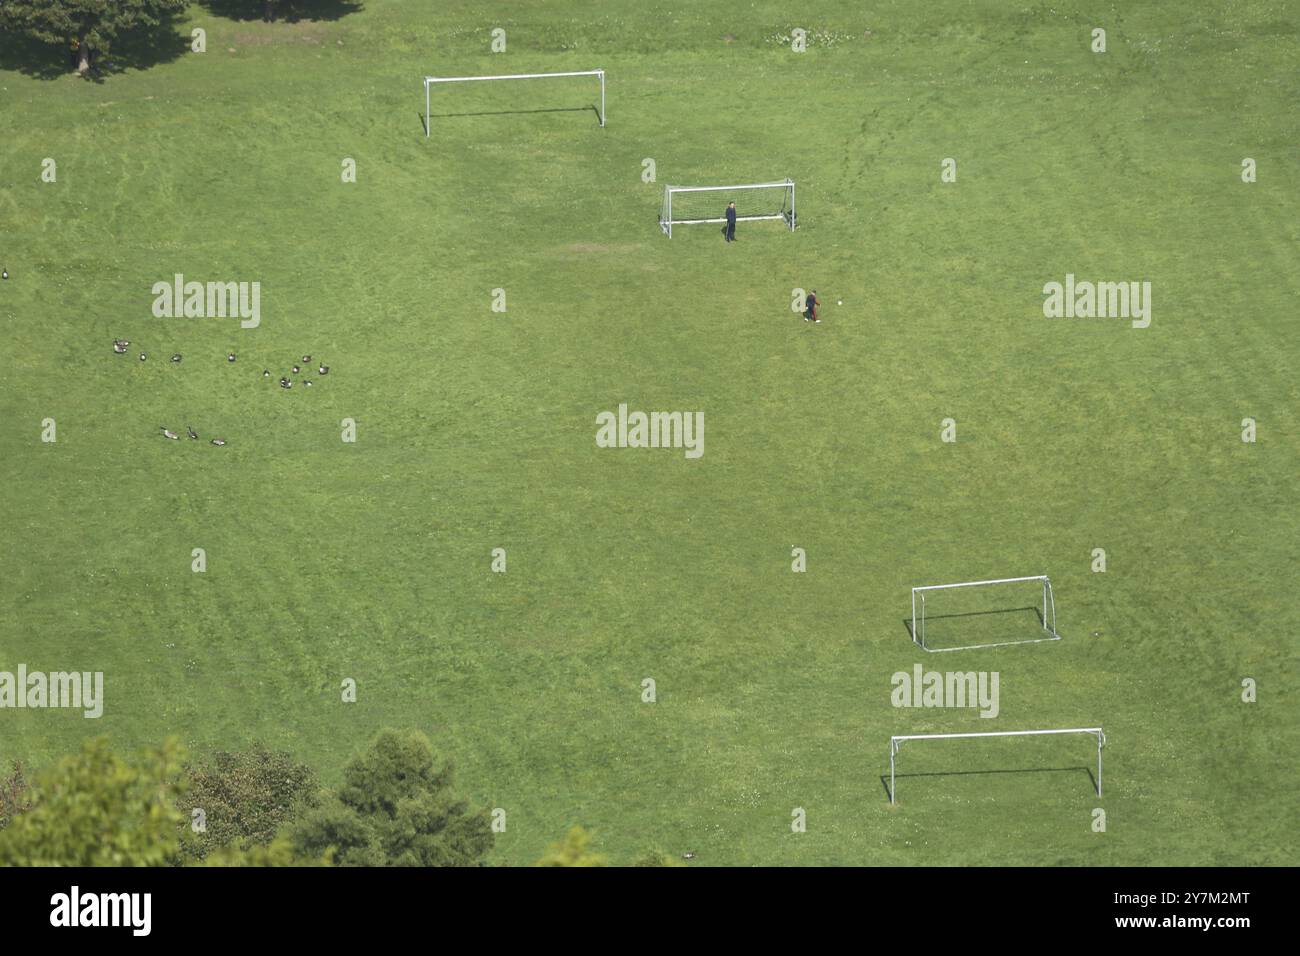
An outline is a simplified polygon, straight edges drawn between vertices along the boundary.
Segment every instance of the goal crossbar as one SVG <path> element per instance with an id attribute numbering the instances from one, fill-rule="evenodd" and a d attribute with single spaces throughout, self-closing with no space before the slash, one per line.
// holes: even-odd
<path id="1" fill-rule="evenodd" d="M 912 607 L 912 641 L 928 652 L 941 652 L 1009 646 L 1031 643 L 1060 640 L 1061 636 L 1056 629 L 1054 594 L 1048 575 L 1036 575 L 1019 577 L 913 587 L 911 591 Z M 1036 581 L 1042 582 L 1042 604 L 1041 623 L 1048 636 L 1011 641 L 997 642 L 956 647 L 934 648 L 927 646 L 925 640 L 925 621 L 926 613 L 925 594 L 932 591 L 984 586 L 1021 583 Z M 921 612 L 918 619 L 918 605 Z"/>
<path id="2" fill-rule="evenodd" d="M 479 76 L 445 77 L 425 76 L 423 85 L 426 99 L 425 129 L 427 138 L 431 135 L 430 94 L 431 86 L 436 83 L 444 83 L 547 78 L 560 77 L 597 76 L 600 82 L 600 108 L 598 113 L 599 125 L 603 128 L 606 122 L 605 91 L 605 70 L 599 70 Z"/>
<path id="3" fill-rule="evenodd" d="M 795 183 L 791 178 L 775 182 L 717 186 L 665 186 L 664 194 L 660 209 L 659 222 L 662 231 L 671 239 L 673 225 L 719 223 L 728 221 L 725 216 L 709 217 L 673 218 L 672 198 L 675 194 L 710 192 L 729 192 L 762 189 L 781 189 L 788 192 L 789 208 L 778 213 L 737 215 L 736 221 L 785 220 L 792 232 L 796 228 L 795 205 Z"/>
<path id="4" fill-rule="evenodd" d="M 889 792 L 891 805 L 896 802 L 895 768 L 896 758 L 903 741 L 972 738 L 1051 735 L 1066 734 L 1084 734 L 1095 735 L 1097 742 L 1097 765 L 1096 792 L 1098 797 L 1102 797 L 1102 749 L 1106 741 L 1104 731 L 1100 726 L 1091 728 L 1073 728 L 1017 731 L 952 733 L 942 734 L 896 735 L 890 737 L 890 783 Z"/>

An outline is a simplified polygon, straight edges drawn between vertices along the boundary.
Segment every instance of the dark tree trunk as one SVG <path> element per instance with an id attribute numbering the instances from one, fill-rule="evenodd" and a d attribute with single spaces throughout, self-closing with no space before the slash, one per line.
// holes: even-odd
<path id="1" fill-rule="evenodd" d="M 264 22 L 273 22 L 274 16 L 274 0 L 264 0 Z"/>

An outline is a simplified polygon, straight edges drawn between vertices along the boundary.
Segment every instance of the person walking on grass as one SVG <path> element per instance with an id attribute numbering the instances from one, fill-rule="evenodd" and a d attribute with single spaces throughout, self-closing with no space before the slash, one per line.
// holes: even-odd
<path id="1" fill-rule="evenodd" d="M 811 321 L 815 323 L 820 323 L 820 319 L 817 315 L 816 309 L 818 302 L 816 291 L 812 290 L 806 297 L 806 308 L 804 314 L 805 321 Z"/>
<path id="2" fill-rule="evenodd" d="M 725 213 L 726 219 L 725 236 L 727 242 L 735 241 L 735 232 L 737 217 L 736 207 L 734 201 L 729 203 Z"/>

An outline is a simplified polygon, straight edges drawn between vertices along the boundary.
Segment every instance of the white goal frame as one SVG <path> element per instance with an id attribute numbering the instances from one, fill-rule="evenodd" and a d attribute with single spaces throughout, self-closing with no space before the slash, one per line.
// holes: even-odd
<path id="1" fill-rule="evenodd" d="M 598 113 L 599 125 L 602 129 L 606 124 L 605 87 L 605 70 L 599 69 L 588 71 L 480 76 L 444 77 L 424 76 L 424 88 L 426 104 L 425 120 L 426 138 L 430 137 L 431 131 L 430 89 L 433 84 L 438 83 L 550 78 L 555 77 L 599 76 L 600 86 L 600 108 Z"/>
<path id="2" fill-rule="evenodd" d="M 927 652 L 940 652 L 987 648 L 1060 640 L 1062 636 L 1057 632 L 1053 590 L 1049 577 L 1045 575 L 915 587 L 911 588 L 912 604 L 912 641 Z M 1021 640 L 942 648 L 929 648 L 925 642 L 925 594 L 930 591 L 1018 583 L 1031 581 L 1042 581 L 1042 599 L 1043 605 L 1042 618 L 1043 628 L 1049 636 Z M 918 595 L 920 608 L 919 625 L 918 630 Z"/>
<path id="3" fill-rule="evenodd" d="M 722 186 L 665 186 L 659 214 L 659 226 L 668 238 L 672 238 L 672 225 L 688 224 L 719 223 L 726 222 L 726 217 L 676 219 L 672 216 L 672 196 L 681 193 L 710 192 L 732 192 L 744 190 L 781 189 L 787 192 L 789 200 L 789 210 L 767 215 L 737 215 L 738 221 L 785 220 L 792 233 L 796 227 L 795 198 L 795 182 L 788 177 L 777 182 Z"/>
<path id="4" fill-rule="evenodd" d="M 1098 797 L 1102 797 L 1102 749 L 1106 741 L 1104 730 L 1100 727 L 1078 728 L 1018 731 L 909 735 L 890 736 L 890 783 L 889 792 L 891 805 L 896 803 L 895 762 L 902 742 L 917 740 L 1026 736 L 1066 734 L 1086 734 L 1095 735 L 1097 740 L 1097 765 L 1096 792 Z"/>

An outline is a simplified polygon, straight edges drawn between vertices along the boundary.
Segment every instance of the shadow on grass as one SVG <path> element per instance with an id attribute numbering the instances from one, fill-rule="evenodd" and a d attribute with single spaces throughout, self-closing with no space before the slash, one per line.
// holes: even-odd
<path id="1" fill-rule="evenodd" d="M 273 0 L 198 0 L 199 5 L 215 15 L 235 21 L 245 21 L 260 20 L 270 22 L 277 20 L 293 23 L 305 20 L 314 21 L 334 21 L 364 8 L 361 0 Z"/>
<path id="2" fill-rule="evenodd" d="M 83 78 L 92 82 L 101 82 L 115 74 L 131 70 L 142 70 L 177 60 L 189 50 L 190 38 L 177 31 L 178 16 L 165 17 L 157 27 L 124 32 L 114 40 L 110 53 L 98 57 Z M 20 34 L 0 33 L 0 68 L 14 69 L 27 76 L 43 80 L 52 80 L 69 75 L 76 75 L 77 63 L 74 52 L 68 44 L 51 44 Z"/>
<path id="3" fill-rule="evenodd" d="M 1036 768 L 981 770 L 913 773 L 894 773 L 895 781 L 910 778 L 1003 774 L 1050 773 L 1085 773 L 1091 782 L 1093 794 L 1097 793 L 1097 781 L 1089 766 L 1075 766 L 1072 767 Z M 882 774 L 880 778 L 887 799 L 889 799 L 889 774 Z"/>
<path id="4" fill-rule="evenodd" d="M 1027 611 L 1032 611 L 1039 621 L 1041 627 L 1046 628 L 1046 623 L 1038 606 L 1025 607 L 985 611 L 938 615 L 926 615 L 925 620 L 930 621 L 1007 614 L 1015 614 Z M 911 618 L 903 618 L 904 627 L 915 642 L 915 637 L 912 626 Z"/>
<path id="5" fill-rule="evenodd" d="M 471 117 L 516 115 L 592 111 L 596 116 L 598 123 L 600 118 L 599 111 L 595 105 L 585 107 L 525 109 L 447 113 L 430 113 L 430 120 Z M 419 117 L 422 129 L 429 135 L 429 128 L 426 124 L 424 114 L 420 112 Z"/>

